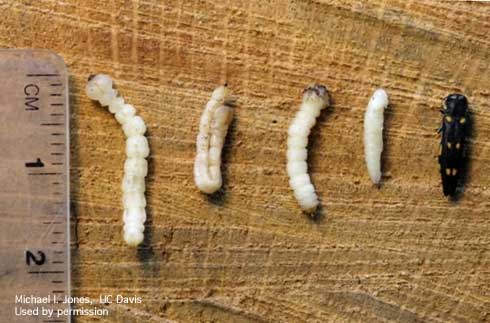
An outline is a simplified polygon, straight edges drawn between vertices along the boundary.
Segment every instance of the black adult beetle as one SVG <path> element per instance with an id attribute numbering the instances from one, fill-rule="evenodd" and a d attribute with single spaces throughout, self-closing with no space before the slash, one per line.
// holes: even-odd
<path id="1" fill-rule="evenodd" d="M 444 195 L 454 197 L 457 185 L 465 167 L 465 141 L 469 128 L 468 103 L 467 99 L 464 95 L 458 94 L 451 94 L 444 99 L 442 112 L 443 116 L 442 125 L 439 131 L 442 133 L 439 157 L 440 170 Z"/>

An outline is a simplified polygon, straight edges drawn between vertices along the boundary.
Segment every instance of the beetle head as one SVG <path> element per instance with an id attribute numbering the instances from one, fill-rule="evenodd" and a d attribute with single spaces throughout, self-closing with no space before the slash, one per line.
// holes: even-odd
<path id="1" fill-rule="evenodd" d="M 464 95 L 460 94 L 452 94 L 448 96 L 447 96 L 445 100 L 444 101 L 444 110 L 445 114 L 452 115 L 457 117 L 461 117 L 465 115 L 468 107 L 468 103 L 467 99 Z"/>

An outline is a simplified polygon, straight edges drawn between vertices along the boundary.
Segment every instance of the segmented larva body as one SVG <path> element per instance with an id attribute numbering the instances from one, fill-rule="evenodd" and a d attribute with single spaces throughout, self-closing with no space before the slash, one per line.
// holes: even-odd
<path id="1" fill-rule="evenodd" d="M 315 212 L 319 202 L 310 178 L 307 172 L 307 151 L 308 137 L 312 128 L 315 124 L 316 120 L 320 113 L 329 103 L 329 96 L 326 88 L 320 84 L 308 87 L 304 92 L 303 99 L 300 109 L 291 124 L 288 131 L 287 170 L 289 178 L 289 183 L 300 206 L 306 212 L 311 213 Z"/>
<path id="2" fill-rule="evenodd" d="M 384 111 L 388 105 L 388 96 L 385 90 L 381 89 L 377 89 L 372 96 L 367 107 L 364 118 L 364 137 L 365 159 L 369 175 L 374 184 L 379 184 L 381 180 L 381 156 L 383 149 L 383 133 Z"/>
<path id="3" fill-rule="evenodd" d="M 108 75 L 100 74 L 89 78 L 86 88 L 87 95 L 93 100 L 99 101 L 102 106 L 108 106 L 111 113 L 115 114 L 115 117 L 120 124 L 127 138 L 126 143 L 126 152 L 127 158 L 124 165 L 124 175 L 122 183 L 123 201 L 124 241 L 131 246 L 136 246 L 142 242 L 144 238 L 144 224 L 146 220 L 145 178 L 148 170 L 147 160 L 145 159 L 149 154 L 149 147 L 147 139 L 144 135 L 146 131 L 146 126 L 142 118 L 136 115 L 136 110 L 131 104 L 125 104 L 123 97 L 117 97 L 117 92 L 113 87 L 112 80 Z"/>
<path id="4" fill-rule="evenodd" d="M 203 112 L 200 120 L 199 131 L 196 142 L 196 156 L 194 166 L 194 177 L 196 185 L 203 193 L 211 194 L 219 190 L 222 185 L 221 166 L 221 153 L 228 128 L 233 116 L 233 111 L 231 107 L 231 99 L 227 85 L 215 89 Z"/>

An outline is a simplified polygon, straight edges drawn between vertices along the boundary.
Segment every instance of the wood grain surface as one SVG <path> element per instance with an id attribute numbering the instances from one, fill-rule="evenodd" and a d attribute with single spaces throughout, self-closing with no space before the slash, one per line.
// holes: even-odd
<path id="1" fill-rule="evenodd" d="M 102 317 L 76 317 L 77 322 L 490 322 L 490 3 L 437 1 L 243 0 L 162 1 L 0 0 L 0 46 L 8 48 L 49 48 L 63 56 L 71 72 L 71 152 L 73 244 L 73 294 L 98 300 L 99 294 L 141 295 L 143 304 L 101 304 L 110 314 Z M 121 183 L 125 140 L 120 126 L 107 110 L 90 101 L 83 92 L 88 74 L 104 72 L 112 75 L 122 96 L 135 106 L 147 123 L 151 152 L 147 192 L 149 218 L 144 245 L 137 250 L 128 248 L 122 241 Z M 314 221 L 302 214 L 289 188 L 285 165 L 287 128 L 299 106 L 303 88 L 314 81 L 328 86 L 334 105 L 323 112 L 310 138 L 309 168 L 323 208 L 320 218 Z M 224 188 L 210 198 L 198 193 L 191 176 L 200 114 L 213 88 L 227 80 L 238 101 L 233 122 L 224 151 Z M 441 99 L 454 91 L 468 96 L 474 121 L 470 165 L 464 192 L 457 203 L 443 198 L 437 162 Z M 386 118 L 383 186 L 378 190 L 370 182 L 363 160 L 363 113 L 371 93 L 380 85 L 388 91 L 391 102 Z"/>

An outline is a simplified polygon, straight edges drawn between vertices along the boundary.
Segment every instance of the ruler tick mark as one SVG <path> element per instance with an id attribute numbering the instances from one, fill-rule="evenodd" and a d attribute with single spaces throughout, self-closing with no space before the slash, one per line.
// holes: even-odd
<path id="1" fill-rule="evenodd" d="M 33 74 L 28 74 L 25 76 L 30 77 L 56 77 L 61 75 L 54 73 L 44 73 L 46 74 L 40 73 L 31 73 Z"/>
<path id="2" fill-rule="evenodd" d="M 65 144 L 63 143 L 52 143 L 49 145 L 56 146 L 60 146 Z"/>
<path id="3" fill-rule="evenodd" d="M 62 96 L 62 94 L 57 93 L 54 93 L 50 94 L 50 96 Z"/>
<path id="4" fill-rule="evenodd" d="M 53 280 L 52 283 L 55 284 L 60 284 L 64 282 L 61 280 Z"/>
<path id="5" fill-rule="evenodd" d="M 57 156 L 61 156 L 64 154 L 62 153 L 51 153 L 51 155 Z"/>
<path id="6" fill-rule="evenodd" d="M 60 136 L 64 135 L 64 133 L 51 133 L 52 136 Z"/>
<path id="7" fill-rule="evenodd" d="M 50 86 L 61 86 L 64 84 L 60 83 L 51 83 Z"/>
<path id="8" fill-rule="evenodd" d="M 64 264 L 64 262 L 62 261 L 54 261 L 51 263 L 56 264 Z"/>
<path id="9" fill-rule="evenodd" d="M 64 125 L 63 123 L 41 123 L 41 126 L 57 126 Z"/>
<path id="10" fill-rule="evenodd" d="M 61 162 L 53 162 L 55 163 L 51 163 L 51 165 L 63 165 L 63 163 Z"/>
<path id="11" fill-rule="evenodd" d="M 52 113 L 49 115 L 54 116 L 64 116 L 64 114 L 62 113 Z"/>
<path id="12" fill-rule="evenodd" d="M 63 104 L 61 103 L 51 103 L 51 106 L 63 106 Z"/>
<path id="13" fill-rule="evenodd" d="M 65 272 L 63 271 L 30 271 L 27 273 L 32 274 L 62 274 Z"/>
<path id="14" fill-rule="evenodd" d="M 41 173 L 28 173 L 28 175 L 41 176 L 59 175 L 62 175 L 62 173 L 56 172 L 45 172 Z"/>

